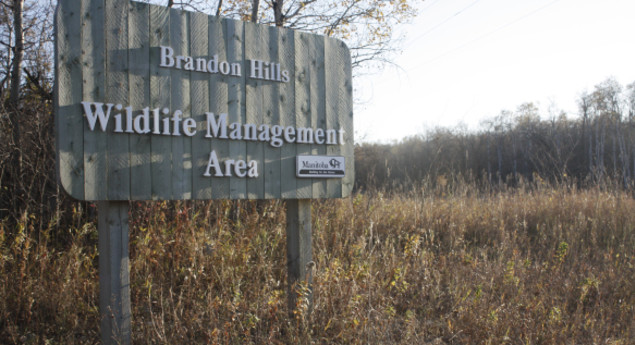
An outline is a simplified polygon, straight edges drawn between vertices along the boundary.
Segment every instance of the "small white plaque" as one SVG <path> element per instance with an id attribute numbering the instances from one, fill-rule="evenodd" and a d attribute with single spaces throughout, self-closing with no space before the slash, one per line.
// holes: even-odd
<path id="1" fill-rule="evenodd" d="M 343 178 L 345 175 L 345 158 L 341 156 L 297 156 L 296 163 L 296 176 L 300 178 Z"/>

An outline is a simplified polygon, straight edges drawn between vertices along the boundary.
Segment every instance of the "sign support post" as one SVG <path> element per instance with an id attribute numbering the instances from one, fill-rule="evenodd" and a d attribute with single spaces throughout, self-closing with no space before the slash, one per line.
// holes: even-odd
<path id="1" fill-rule="evenodd" d="M 99 301 L 101 336 L 102 344 L 131 344 L 131 315 L 129 267 L 129 219 L 128 215 L 129 207 L 129 201 L 99 201 L 98 206 L 98 227 L 99 237 L 98 241 L 99 257 Z"/>
<path id="2" fill-rule="evenodd" d="M 286 227 L 287 241 L 288 299 L 289 312 L 291 313 L 297 309 L 300 293 L 298 284 L 304 282 L 308 291 L 304 292 L 309 304 L 309 312 L 312 308 L 312 275 L 314 263 L 312 260 L 311 219 L 311 199 L 300 199 L 298 200 L 287 200 L 286 204 L 287 228 Z"/>

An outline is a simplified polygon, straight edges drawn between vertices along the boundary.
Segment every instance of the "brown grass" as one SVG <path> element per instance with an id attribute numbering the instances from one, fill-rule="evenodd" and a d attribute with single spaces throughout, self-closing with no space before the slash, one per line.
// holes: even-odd
<path id="1" fill-rule="evenodd" d="M 395 195 L 358 194 L 349 199 L 313 201 L 314 307 L 310 314 L 302 298 L 296 314 L 288 315 L 286 304 L 285 212 L 283 202 L 161 202 L 133 204 L 131 238 L 131 284 L 134 343 L 291 344 L 634 344 L 635 336 L 635 199 L 623 192 L 540 186 L 484 195 L 467 188 L 451 190 L 416 190 Z M 0 343 L 98 343 L 98 280 L 95 224 L 78 222 L 63 231 L 71 241 L 62 247 L 50 244 L 48 232 L 38 233 L 29 226 L 38 216 L 25 214 L 17 229 L 0 226 Z"/>

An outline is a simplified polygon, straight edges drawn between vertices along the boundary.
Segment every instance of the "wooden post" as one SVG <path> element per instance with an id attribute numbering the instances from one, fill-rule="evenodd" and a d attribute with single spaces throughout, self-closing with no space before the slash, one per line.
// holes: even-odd
<path id="1" fill-rule="evenodd" d="M 309 310 L 312 308 L 312 271 L 314 264 L 312 260 L 311 219 L 311 199 L 301 199 L 299 200 L 287 200 L 287 226 L 286 230 L 287 236 L 287 257 L 288 279 L 288 297 L 289 311 L 291 312 L 296 309 L 297 305 L 298 292 L 296 288 L 298 282 L 306 282 L 308 290 Z"/>
<path id="2" fill-rule="evenodd" d="M 99 201 L 98 206 L 99 257 L 100 301 L 101 335 L 102 344 L 131 344 L 131 315 L 129 269 L 129 226 L 128 221 L 129 201 Z"/>

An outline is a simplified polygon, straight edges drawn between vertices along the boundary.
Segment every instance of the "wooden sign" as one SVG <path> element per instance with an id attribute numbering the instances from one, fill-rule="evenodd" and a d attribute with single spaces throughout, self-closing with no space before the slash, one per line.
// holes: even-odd
<path id="1" fill-rule="evenodd" d="M 351 193 L 354 175 L 351 61 L 349 49 L 340 41 L 326 37 L 135 2 L 94 0 L 60 0 L 56 20 L 56 96 L 57 158 L 60 183 L 69 195 L 82 200 L 249 199 L 300 199 L 345 197 Z M 297 174 L 298 157 L 333 157 L 345 168 L 344 175 Z"/>

